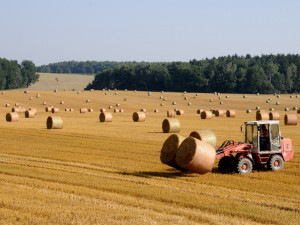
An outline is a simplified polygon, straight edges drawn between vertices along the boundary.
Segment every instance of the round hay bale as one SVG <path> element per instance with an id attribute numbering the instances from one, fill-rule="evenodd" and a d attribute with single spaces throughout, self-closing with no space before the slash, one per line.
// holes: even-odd
<path id="1" fill-rule="evenodd" d="M 80 94 L 82 92 L 78 91 L 77 90 L 77 94 Z"/>
<path id="2" fill-rule="evenodd" d="M 196 93 L 195 96 L 199 96 L 199 93 Z"/>
<path id="3" fill-rule="evenodd" d="M 287 125 L 297 125 L 297 123 L 298 119 L 296 114 L 286 114 L 284 118 L 284 124 Z"/>
<path id="4" fill-rule="evenodd" d="M 36 98 L 40 98 L 40 94 L 38 93 L 36 96 Z"/>
<path id="5" fill-rule="evenodd" d="M 197 109 L 197 114 L 202 114 L 200 113 L 205 110 L 201 109 Z"/>
<path id="6" fill-rule="evenodd" d="M 290 94 L 290 98 L 293 98 L 295 96 L 291 95 Z"/>
<path id="7" fill-rule="evenodd" d="M 285 108 L 285 111 L 289 111 L 290 109 L 289 108 Z"/>
<path id="8" fill-rule="evenodd" d="M 47 129 L 62 129 L 63 127 L 63 121 L 61 117 L 57 116 L 49 116 L 47 119 L 46 123 Z"/>
<path id="9" fill-rule="evenodd" d="M 215 160 L 216 156 L 216 152 L 213 146 L 208 143 L 204 141 L 199 140 L 192 137 L 188 137 L 182 142 L 177 151 L 175 161 L 176 159 L 176 164 L 183 168 L 187 169 L 186 170 L 200 174 L 204 174 L 210 171 L 213 167 Z"/>
<path id="10" fill-rule="evenodd" d="M 172 102 L 173 106 L 174 105 L 178 104 L 176 102 Z"/>
<path id="11" fill-rule="evenodd" d="M 300 108 L 297 112 L 297 114 L 300 114 Z"/>
<path id="12" fill-rule="evenodd" d="M 217 140 L 215 135 L 213 131 L 211 130 L 207 130 L 203 129 L 205 130 L 198 130 L 191 132 L 189 136 L 200 140 L 203 141 L 204 141 L 210 144 L 215 148 L 216 148 Z"/>
<path id="13" fill-rule="evenodd" d="M 25 110 L 25 117 L 28 118 L 34 118 L 35 116 L 35 112 L 31 110 L 27 110 L 26 112 Z"/>
<path id="14" fill-rule="evenodd" d="M 220 105 L 223 105 L 225 103 L 221 102 L 220 101 Z"/>
<path id="15" fill-rule="evenodd" d="M 121 113 L 124 113 L 126 111 L 123 109 L 119 109 L 120 114 Z"/>
<path id="16" fill-rule="evenodd" d="M 148 96 L 151 96 L 153 94 L 150 92 L 148 92 Z"/>
<path id="17" fill-rule="evenodd" d="M 51 111 L 53 113 L 58 113 L 59 112 L 59 108 L 52 108 Z"/>
<path id="18" fill-rule="evenodd" d="M 184 111 L 182 110 L 177 110 L 176 113 L 176 115 L 184 115 Z"/>
<path id="19" fill-rule="evenodd" d="M 277 95 L 277 98 L 280 98 L 280 95 Z"/>
<path id="20" fill-rule="evenodd" d="M 15 103 L 15 106 L 19 106 L 19 103 Z"/>
<path id="21" fill-rule="evenodd" d="M 26 90 L 23 92 L 26 94 L 30 93 Z"/>
<path id="22" fill-rule="evenodd" d="M 45 102 L 43 102 L 43 105 L 47 105 L 47 103 Z"/>
<path id="23" fill-rule="evenodd" d="M 89 107 L 88 112 L 93 112 L 94 111 L 91 107 L 90 109 Z"/>
<path id="24" fill-rule="evenodd" d="M 106 112 L 106 109 L 105 108 L 101 108 L 100 111 L 101 112 Z"/>
<path id="25" fill-rule="evenodd" d="M 259 93 L 256 93 L 257 96 L 259 96 Z"/>
<path id="26" fill-rule="evenodd" d="M 108 92 L 105 92 L 105 95 L 108 95 Z"/>
<path id="27" fill-rule="evenodd" d="M 146 113 L 147 110 L 145 109 L 140 109 L 140 112 L 142 112 Z"/>
<path id="28" fill-rule="evenodd" d="M 247 113 L 251 113 L 251 109 L 247 109 L 246 112 Z"/>
<path id="29" fill-rule="evenodd" d="M 243 95 L 243 98 L 247 98 L 247 96 L 245 95 Z"/>
<path id="30" fill-rule="evenodd" d="M 217 92 L 214 92 L 214 95 L 217 95 Z"/>
<path id="31" fill-rule="evenodd" d="M 269 120 L 280 120 L 280 116 L 279 112 L 270 112 L 269 115 Z"/>
<path id="32" fill-rule="evenodd" d="M 227 94 L 226 98 L 230 98 L 229 97 Z"/>
<path id="33" fill-rule="evenodd" d="M 19 116 L 17 112 L 10 112 L 12 113 L 7 113 L 6 116 L 6 121 L 9 122 L 17 122 L 19 120 Z"/>
<path id="34" fill-rule="evenodd" d="M 64 104 L 64 101 L 60 101 L 60 104 Z"/>
<path id="35" fill-rule="evenodd" d="M 209 102 L 213 102 L 213 99 L 210 99 Z"/>
<path id="36" fill-rule="evenodd" d="M 80 108 L 80 113 L 86 113 L 87 112 L 87 108 Z"/>
<path id="37" fill-rule="evenodd" d="M 47 112 L 51 112 L 53 107 L 51 106 L 47 106 L 49 107 L 45 107 L 45 111 Z"/>
<path id="38" fill-rule="evenodd" d="M 188 97 L 185 97 L 184 100 L 188 100 Z"/>
<path id="39" fill-rule="evenodd" d="M 210 111 L 202 111 L 200 115 L 201 119 L 211 119 L 212 117 L 212 112 Z"/>
<path id="40" fill-rule="evenodd" d="M 58 92 L 58 89 L 54 89 L 54 92 Z"/>
<path id="41" fill-rule="evenodd" d="M 26 109 L 27 108 L 21 107 L 13 107 L 12 110 L 12 112 L 25 113 Z"/>
<path id="42" fill-rule="evenodd" d="M 111 105 L 110 104 L 109 109 L 113 109 L 113 106 Z"/>
<path id="43" fill-rule="evenodd" d="M 214 114 L 215 114 L 216 117 L 223 117 L 224 113 L 224 110 L 216 110 Z"/>
<path id="44" fill-rule="evenodd" d="M 158 113 L 159 111 L 160 110 L 156 109 L 155 108 L 154 113 Z"/>
<path id="45" fill-rule="evenodd" d="M 7 103 L 6 102 L 5 107 L 10 107 L 10 105 L 11 104 Z"/>
<path id="46" fill-rule="evenodd" d="M 65 108 L 65 111 L 70 111 L 70 109 L 69 108 Z"/>
<path id="47" fill-rule="evenodd" d="M 269 114 L 267 112 L 260 110 L 262 111 L 257 111 L 256 114 L 256 120 L 269 120 Z"/>
<path id="48" fill-rule="evenodd" d="M 120 112 L 119 109 L 114 109 L 114 113 L 119 113 Z"/>
<path id="49" fill-rule="evenodd" d="M 146 114 L 143 112 L 134 112 L 132 117 L 134 122 L 144 122 L 146 119 Z"/>
<path id="50" fill-rule="evenodd" d="M 118 95 L 118 92 L 115 92 L 115 95 Z"/>
<path id="51" fill-rule="evenodd" d="M 221 95 L 220 97 L 219 95 L 218 99 L 222 99 Z"/>
<path id="52" fill-rule="evenodd" d="M 109 112 L 101 112 L 99 116 L 100 123 L 101 122 L 112 122 L 112 114 Z"/>
<path id="53" fill-rule="evenodd" d="M 165 97 L 161 96 L 160 95 L 160 99 L 163 99 Z"/>
<path id="54" fill-rule="evenodd" d="M 74 112 L 74 109 L 72 108 L 68 111 L 73 112 Z"/>
<path id="55" fill-rule="evenodd" d="M 33 97 L 30 97 L 29 100 L 33 100 Z"/>
<path id="56" fill-rule="evenodd" d="M 180 121 L 176 118 L 166 118 L 168 119 L 164 119 L 162 125 L 162 129 L 164 133 L 178 133 L 180 130 Z"/>
<path id="57" fill-rule="evenodd" d="M 3 90 L 2 92 L 3 96 L 5 93 Z"/>
<path id="58" fill-rule="evenodd" d="M 121 105 L 118 103 L 116 103 L 116 107 L 119 107 Z"/>
<path id="59" fill-rule="evenodd" d="M 299 98 L 299 95 L 296 95 L 296 98 Z"/>
<path id="60" fill-rule="evenodd" d="M 89 103 L 90 101 L 90 99 L 86 99 L 86 103 Z"/>
<path id="61" fill-rule="evenodd" d="M 32 111 L 36 114 L 34 115 L 37 115 L 37 110 L 34 108 L 30 108 L 28 110 Z"/>
<path id="62" fill-rule="evenodd" d="M 163 101 L 167 101 L 167 98 L 163 98 Z"/>
<path id="63" fill-rule="evenodd" d="M 235 110 L 227 110 L 226 112 L 226 116 L 229 117 L 235 117 L 236 115 L 236 114 Z"/>
<path id="64" fill-rule="evenodd" d="M 276 105 L 280 105 L 280 102 L 276 102 Z"/>
<path id="65" fill-rule="evenodd" d="M 164 103 L 161 103 L 160 106 L 164 106 Z"/>
<path id="66" fill-rule="evenodd" d="M 176 114 L 177 113 L 173 110 L 167 110 L 167 117 L 170 117 L 174 118 Z"/>
<path id="67" fill-rule="evenodd" d="M 191 106 L 193 104 L 189 102 L 188 105 L 189 106 Z"/>
<path id="68" fill-rule="evenodd" d="M 269 111 L 274 111 L 274 108 L 269 108 Z"/>
<path id="69" fill-rule="evenodd" d="M 257 105 L 256 110 L 260 110 L 260 107 L 258 106 Z"/>
<path id="70" fill-rule="evenodd" d="M 266 100 L 266 103 L 270 103 L 270 100 Z"/>
<path id="71" fill-rule="evenodd" d="M 298 110 L 298 107 L 294 106 L 296 107 L 293 107 L 293 110 Z"/>

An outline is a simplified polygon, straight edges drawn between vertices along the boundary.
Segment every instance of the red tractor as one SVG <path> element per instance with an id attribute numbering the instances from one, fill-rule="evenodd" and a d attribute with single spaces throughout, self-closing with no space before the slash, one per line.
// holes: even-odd
<path id="1" fill-rule="evenodd" d="M 245 122 L 245 142 L 235 142 L 231 140 L 224 141 L 220 148 L 217 149 L 215 158 L 220 159 L 218 166 L 219 172 L 230 172 L 235 171 L 242 174 L 247 174 L 251 173 L 253 168 L 263 168 L 267 166 L 268 169 L 274 171 L 279 171 L 283 169 L 284 165 L 284 161 L 287 161 L 293 158 L 294 152 L 292 149 L 292 143 L 291 139 L 281 137 L 279 126 L 279 121 L 272 121 L 267 120 L 263 121 L 255 121 Z"/>

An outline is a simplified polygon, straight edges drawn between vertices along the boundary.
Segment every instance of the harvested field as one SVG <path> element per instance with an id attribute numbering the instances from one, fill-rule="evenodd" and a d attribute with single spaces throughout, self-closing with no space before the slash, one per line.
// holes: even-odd
<path id="1" fill-rule="evenodd" d="M 166 118 L 165 109 L 173 107 L 171 102 L 176 102 L 176 106 L 184 111 L 184 116 L 180 118 L 180 135 L 187 138 L 192 131 L 204 129 L 211 129 L 217 137 L 217 147 L 225 140 L 243 141 L 244 137 L 240 130 L 240 125 L 247 121 L 255 120 L 255 113 L 247 114 L 246 109 L 254 111 L 256 106 L 267 111 L 271 107 L 282 115 L 286 114 L 283 109 L 300 105 L 300 98 L 291 98 L 287 95 L 280 95 L 281 104 L 276 106 L 275 102 L 265 103 L 266 99 L 274 97 L 273 95 L 249 95 L 245 98 L 240 94 L 230 94 L 230 98 L 225 100 L 226 95 L 200 94 L 194 99 L 195 93 L 185 93 L 192 105 L 188 107 L 181 93 L 164 92 L 165 108 L 161 105 L 160 92 L 152 92 L 150 97 L 147 92 L 118 90 L 118 95 L 110 94 L 105 96 L 105 91 L 82 92 L 78 95 L 76 91 L 35 91 L 31 89 L 29 93 L 33 96 L 40 92 L 40 98 L 29 99 L 22 91 L 8 91 L 0 98 L 0 124 L 1 140 L 0 163 L 0 224 L 285 224 L 298 224 L 300 216 L 300 126 L 285 126 L 283 116 L 279 119 L 282 136 L 292 138 L 295 155 L 293 159 L 285 163 L 285 168 L 281 172 L 259 171 L 255 170 L 248 175 L 218 173 L 216 160 L 212 171 L 204 175 L 180 171 L 160 162 L 160 153 L 164 142 L 171 134 L 161 132 L 161 122 Z M 56 114 L 63 119 L 63 129 L 47 129 L 45 123 L 49 115 L 45 110 L 44 102 L 57 108 L 61 99 L 65 101 L 64 108 L 73 108 L 78 113 L 72 113 L 61 110 Z M 34 108 L 39 112 L 33 119 L 27 119 L 22 115 L 17 123 L 7 123 L 4 116 L 11 110 L 5 104 L 13 105 L 16 101 L 25 108 Z M 121 102 L 124 113 L 114 114 L 113 123 L 99 123 L 99 109 Z M 207 111 L 213 108 L 221 110 L 232 109 L 236 112 L 235 118 L 213 117 L 209 120 L 204 120 L 195 112 L 200 108 Z M 142 123 L 132 123 L 132 113 L 143 108 L 147 109 L 147 120 Z M 78 110 L 83 107 L 93 108 L 94 112 L 81 114 Z M 218 96 L 224 97 L 224 106 L 219 104 Z M 158 109 L 165 113 L 154 113 L 154 109 Z M 114 109 L 106 109 L 112 113 Z M 89 104 L 84 101 L 90 99 Z"/>

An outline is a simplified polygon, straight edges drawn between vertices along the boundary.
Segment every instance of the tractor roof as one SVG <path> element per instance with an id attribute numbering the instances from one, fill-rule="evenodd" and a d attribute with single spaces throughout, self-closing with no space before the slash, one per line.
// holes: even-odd
<path id="1" fill-rule="evenodd" d="M 279 124 L 279 121 L 273 120 L 262 120 L 260 121 L 251 121 L 245 122 L 245 124 L 256 125 L 271 124 Z"/>

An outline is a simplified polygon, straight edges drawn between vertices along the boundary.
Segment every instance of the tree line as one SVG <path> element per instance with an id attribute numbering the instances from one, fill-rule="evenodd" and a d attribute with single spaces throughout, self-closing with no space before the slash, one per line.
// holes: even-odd
<path id="1" fill-rule="evenodd" d="M 70 73 L 85 74 L 95 74 L 102 71 L 112 68 L 118 65 L 131 64 L 136 64 L 136 62 L 121 62 L 105 61 L 101 62 L 93 61 L 66 61 L 62 62 L 53 63 L 46 65 L 38 66 L 37 69 L 38 72 L 49 73 L 65 73 L 72 74 Z"/>
<path id="2" fill-rule="evenodd" d="M 27 60 L 22 61 L 20 65 L 18 62 L 14 60 L 9 60 L 2 58 L 0 58 L 0 88 L 1 90 L 8 89 L 13 89 L 18 88 L 27 87 L 34 83 L 38 81 L 39 77 L 39 76 L 36 72 L 36 68 L 35 64 L 31 61 Z"/>
<path id="3" fill-rule="evenodd" d="M 288 93 L 300 91 L 300 56 L 297 54 L 282 55 L 284 54 L 254 56 L 248 55 L 242 56 L 235 55 L 209 59 L 197 60 L 192 60 L 188 62 L 154 63 L 142 63 L 118 65 L 113 68 L 102 71 L 97 74 L 93 82 L 88 85 L 86 89 L 124 89 L 152 91 L 170 91 L 211 92 L 236 93 Z"/>

